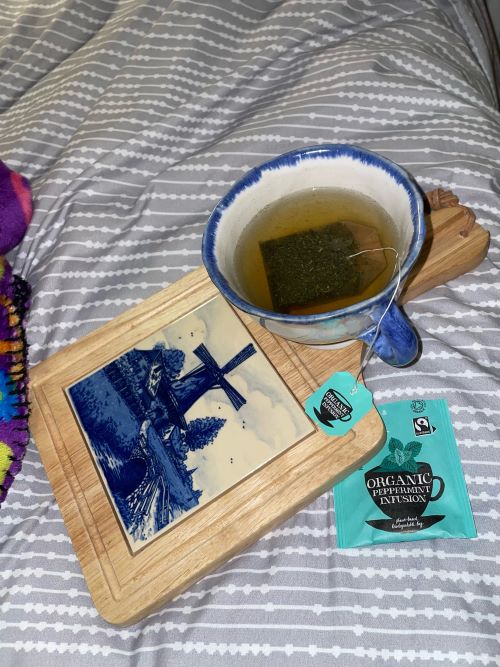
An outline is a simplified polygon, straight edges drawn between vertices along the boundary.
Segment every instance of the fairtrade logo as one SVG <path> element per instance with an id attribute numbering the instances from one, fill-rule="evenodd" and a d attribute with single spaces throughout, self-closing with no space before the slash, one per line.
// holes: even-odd
<path id="1" fill-rule="evenodd" d="M 331 427 L 333 422 L 338 420 L 344 422 L 351 420 L 353 410 L 352 406 L 346 398 L 339 392 L 332 389 L 328 389 L 321 400 L 320 410 L 318 411 L 316 407 L 314 407 L 314 413 L 319 421 L 326 426 Z"/>
<path id="2" fill-rule="evenodd" d="M 424 416 L 420 416 L 422 417 L 413 418 L 413 425 L 415 436 L 420 436 L 429 435 L 433 433 L 437 430 L 435 426 L 431 425 L 428 417 Z"/>

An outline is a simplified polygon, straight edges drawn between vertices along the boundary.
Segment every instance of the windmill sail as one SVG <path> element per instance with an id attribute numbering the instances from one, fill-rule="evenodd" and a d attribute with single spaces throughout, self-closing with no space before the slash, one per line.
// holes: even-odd
<path id="1" fill-rule="evenodd" d="M 251 343 L 245 347 L 227 363 L 222 367 L 221 372 L 225 375 L 233 370 L 247 359 L 256 353 L 255 346 Z"/>
<path id="2" fill-rule="evenodd" d="M 246 399 L 231 385 L 225 377 L 226 374 L 238 366 L 245 360 L 256 352 L 253 344 L 249 344 L 244 348 L 223 367 L 219 366 L 204 344 L 200 344 L 193 352 L 204 364 L 206 370 L 213 380 L 212 388 L 219 387 L 225 392 L 235 409 L 238 410 L 246 403 Z"/>
<path id="3" fill-rule="evenodd" d="M 223 377 L 220 382 L 219 387 L 225 392 L 232 404 L 235 409 L 238 410 L 246 403 L 246 399 Z"/>

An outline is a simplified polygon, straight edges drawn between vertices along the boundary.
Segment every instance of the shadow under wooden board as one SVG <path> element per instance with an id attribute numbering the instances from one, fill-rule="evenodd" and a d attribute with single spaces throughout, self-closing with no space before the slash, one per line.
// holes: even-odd
<path id="1" fill-rule="evenodd" d="M 359 341 L 339 350 L 320 350 L 289 342 L 270 334 L 247 316 L 232 309 L 221 298 L 202 267 L 31 369 L 31 428 L 93 600 L 100 614 L 110 623 L 124 625 L 136 622 L 168 601 L 275 527 L 377 453 L 385 439 L 384 427 L 375 407 L 343 437 L 330 438 L 306 417 L 301 406 L 312 392 L 336 371 L 358 372 L 362 348 Z M 430 197 L 435 209 L 427 219 L 428 233 L 421 256 L 402 293 L 401 303 L 473 268 L 486 256 L 489 238 L 468 210 L 441 190 Z"/>

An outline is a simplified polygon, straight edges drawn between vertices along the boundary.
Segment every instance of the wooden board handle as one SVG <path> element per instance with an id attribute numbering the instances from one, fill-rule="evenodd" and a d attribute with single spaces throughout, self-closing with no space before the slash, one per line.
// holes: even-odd
<path id="1" fill-rule="evenodd" d="M 431 210 L 426 216 L 427 233 L 421 252 L 402 291 L 399 302 L 405 303 L 436 286 L 443 284 L 475 268 L 487 255 L 490 234 L 477 223 L 473 212 L 468 208 L 458 203 L 458 199 L 452 192 L 436 189 L 426 195 Z"/>

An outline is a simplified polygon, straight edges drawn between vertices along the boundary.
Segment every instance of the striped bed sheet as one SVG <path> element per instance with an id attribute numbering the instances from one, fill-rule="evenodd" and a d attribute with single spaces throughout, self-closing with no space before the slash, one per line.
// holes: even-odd
<path id="1" fill-rule="evenodd" d="M 500 118 L 495 84 L 498 62 L 482 0 L 69 0 L 5 0 L 0 5 L 0 158 L 30 179 L 34 194 L 34 215 L 26 237 L 9 257 L 16 271 L 32 283 L 33 295 L 28 325 L 31 364 L 39 362 L 200 265 L 200 241 L 209 212 L 231 183 L 252 166 L 295 147 L 326 142 L 351 142 L 379 152 L 408 168 L 424 190 L 451 188 L 491 234 L 490 254 L 477 269 L 412 301 L 406 308 L 424 344 L 421 359 L 407 370 L 392 369 L 372 357 L 364 376 L 377 404 L 408 398 L 446 398 L 450 408 L 478 532 L 476 540 L 436 540 L 338 551 L 332 496 L 329 492 L 144 621 L 124 630 L 107 625 L 95 611 L 34 442 L 30 443 L 23 466 L 0 512 L 0 660 L 2 665 L 142 665 L 314 664 L 319 665 L 499 665 L 500 566 L 500 354 L 499 244 L 500 182 Z"/>

